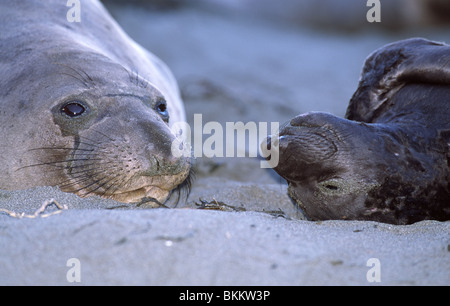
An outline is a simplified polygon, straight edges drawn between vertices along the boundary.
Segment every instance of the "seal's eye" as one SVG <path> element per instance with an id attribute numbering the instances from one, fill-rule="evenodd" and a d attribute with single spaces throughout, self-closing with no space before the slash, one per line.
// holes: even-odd
<path id="1" fill-rule="evenodd" d="M 86 109 L 84 105 L 79 102 L 75 101 L 65 104 L 61 109 L 61 111 L 70 117 L 76 117 L 82 115 L 85 111 Z"/>
<path id="2" fill-rule="evenodd" d="M 334 178 L 336 179 L 331 179 L 318 183 L 319 190 L 326 194 L 337 194 L 342 192 L 342 184 L 343 184 L 341 179 L 338 179 Z"/>
<path id="3" fill-rule="evenodd" d="M 167 122 L 169 118 L 169 116 L 166 103 L 164 100 L 161 100 L 157 102 L 154 107 L 155 111 L 157 111 L 161 116 L 163 120 Z"/>

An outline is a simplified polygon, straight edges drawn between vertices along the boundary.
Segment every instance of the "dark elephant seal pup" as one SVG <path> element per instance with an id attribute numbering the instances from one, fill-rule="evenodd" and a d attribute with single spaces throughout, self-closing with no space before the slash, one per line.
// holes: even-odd
<path id="1" fill-rule="evenodd" d="M 409 39 L 387 45 L 373 52 L 365 62 L 358 88 L 351 99 L 344 119 L 322 112 L 307 113 L 294 118 L 279 132 L 279 163 L 275 170 L 288 181 L 290 195 L 312 220 L 343 219 L 370 220 L 396 224 L 408 224 L 425 219 L 446 220 L 450 219 L 450 63 L 450 46 L 422 39 Z"/>
<path id="2" fill-rule="evenodd" d="M 130 39 L 106 11 L 99 1 L 81 1 L 81 22 L 68 22 L 66 0 L 29 1 L 17 0 L 0 4 L 0 169 L 0 189 L 21 189 L 44 185 L 59 186 L 63 191 L 72 192 L 82 196 L 97 195 L 125 202 L 135 202 L 147 196 L 163 203 L 172 190 L 185 181 L 190 171 L 189 158 L 173 156 L 171 148 L 176 136 L 169 128 L 173 122 L 184 121 L 184 110 L 173 75 L 160 60 Z M 186 149 L 181 141 L 177 147 L 181 151 Z"/>

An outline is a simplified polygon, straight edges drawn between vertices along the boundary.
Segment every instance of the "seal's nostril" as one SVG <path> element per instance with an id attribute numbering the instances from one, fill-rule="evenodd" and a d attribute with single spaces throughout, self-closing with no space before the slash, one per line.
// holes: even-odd
<path id="1" fill-rule="evenodd" d="M 267 150 L 271 150 L 271 136 L 268 136 L 266 140 L 267 142 Z"/>
<path id="2" fill-rule="evenodd" d="M 268 151 L 270 151 L 273 149 L 277 150 L 280 145 L 280 141 L 285 138 L 285 136 L 281 136 L 277 134 L 277 135 L 272 136 L 268 136 L 266 139 L 266 147 Z"/>

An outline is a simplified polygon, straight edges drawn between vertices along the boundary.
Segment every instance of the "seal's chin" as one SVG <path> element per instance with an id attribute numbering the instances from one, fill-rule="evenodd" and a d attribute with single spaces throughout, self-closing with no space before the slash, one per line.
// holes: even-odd
<path id="1" fill-rule="evenodd" d="M 160 203 L 164 203 L 170 195 L 170 190 L 166 190 L 155 186 L 146 186 L 148 187 L 143 187 L 135 190 L 124 192 L 114 194 L 108 197 L 114 200 L 125 203 L 135 203 L 141 200 L 146 197 L 154 199 Z"/>
<path id="2" fill-rule="evenodd" d="M 113 194 L 105 195 L 108 198 L 125 203 L 135 203 L 139 202 L 145 198 L 151 199 L 158 204 L 162 204 L 169 198 L 171 191 L 184 182 L 189 179 L 190 172 L 190 168 L 186 167 L 183 171 L 175 175 L 157 176 L 150 176 L 140 175 L 129 181 L 129 184 L 121 189 L 116 190 Z"/>

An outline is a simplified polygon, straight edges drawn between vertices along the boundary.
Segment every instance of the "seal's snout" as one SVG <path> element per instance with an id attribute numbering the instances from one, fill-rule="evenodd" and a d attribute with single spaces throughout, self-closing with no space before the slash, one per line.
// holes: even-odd
<path id="1" fill-rule="evenodd" d="M 280 136 L 279 134 L 274 134 L 276 135 L 269 135 L 264 139 L 260 145 L 262 154 L 266 160 L 271 161 L 272 157 L 272 153 L 278 155 L 279 151 L 279 147 L 280 141 L 284 139 L 284 136 Z"/>
<path id="2" fill-rule="evenodd" d="M 272 154 L 275 150 L 279 152 L 287 146 L 286 140 L 287 140 L 286 136 L 284 135 L 274 134 L 276 135 L 270 135 L 266 138 L 265 138 L 261 144 L 261 150 L 264 156 L 267 160 L 271 160 Z"/>
<path id="3" fill-rule="evenodd" d="M 145 155 L 148 162 L 142 175 L 148 176 L 165 175 L 175 175 L 186 172 L 188 171 L 190 163 L 188 158 L 181 154 L 175 154 L 182 151 L 181 149 L 177 152 L 173 152 L 172 144 L 176 141 L 175 137 L 167 135 L 164 140 L 165 141 L 151 143 L 147 145 Z M 181 142 L 178 146 L 179 148 L 184 148 L 184 144 Z"/>
<path id="4" fill-rule="evenodd" d="M 337 153 L 336 139 L 332 126 L 335 122 L 333 115 L 325 113 L 308 113 L 297 116 L 288 123 L 283 126 L 278 135 L 270 135 L 262 144 L 262 151 L 270 152 L 271 148 L 276 144 L 279 155 L 279 163 L 274 169 L 276 172 L 288 181 L 299 181 L 307 179 L 315 175 L 314 172 L 321 172 L 324 165 L 328 163 L 333 155 Z M 265 157 L 269 160 L 271 155 Z"/>
<path id="5" fill-rule="evenodd" d="M 159 175 L 177 175 L 181 173 L 186 172 L 189 168 L 189 161 L 185 157 L 165 156 L 157 156 L 152 157 L 151 164 L 150 168 L 142 174 L 145 175 L 152 176 Z"/>

